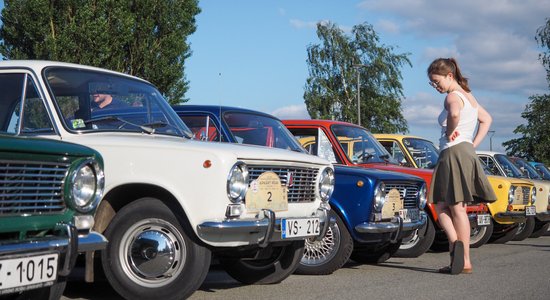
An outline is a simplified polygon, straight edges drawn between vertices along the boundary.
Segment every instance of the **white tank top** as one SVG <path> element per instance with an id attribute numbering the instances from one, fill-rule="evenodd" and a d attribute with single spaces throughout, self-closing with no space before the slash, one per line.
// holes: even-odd
<path id="1" fill-rule="evenodd" d="M 461 110 L 459 122 L 457 127 L 455 130 L 459 132 L 459 136 L 454 141 L 450 142 L 446 136 L 448 111 L 444 108 L 438 118 L 438 121 L 441 127 L 441 136 L 439 142 L 439 147 L 440 151 L 462 142 L 466 142 L 473 143 L 474 134 L 478 123 L 478 108 L 472 106 L 472 105 L 465 95 L 458 91 L 454 91 L 450 93 L 454 93 L 457 94 L 464 104 Z"/>

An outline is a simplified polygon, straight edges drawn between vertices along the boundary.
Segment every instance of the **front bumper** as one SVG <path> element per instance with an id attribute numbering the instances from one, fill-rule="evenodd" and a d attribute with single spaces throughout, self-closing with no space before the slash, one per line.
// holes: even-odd
<path id="1" fill-rule="evenodd" d="M 524 211 L 509 211 L 505 212 L 500 212 L 495 214 L 494 218 L 497 222 L 502 223 L 510 222 L 515 223 L 521 223 L 526 222 L 527 218 Z"/>
<path id="2" fill-rule="evenodd" d="M 302 240 L 312 237 L 282 238 L 281 229 L 281 218 L 277 219 L 275 212 L 271 210 L 263 209 L 259 214 L 257 218 L 251 219 L 230 219 L 206 221 L 197 226 L 198 233 L 201 238 L 212 243 L 217 243 L 222 242 L 226 245 L 229 243 L 238 243 L 238 246 L 246 245 L 257 245 L 261 247 L 266 247 L 269 243 L 294 240 Z M 323 239 L 329 227 L 330 223 L 335 221 L 329 219 L 329 212 L 330 208 L 318 208 L 314 217 L 318 217 L 320 222 L 320 233 L 313 237 L 317 240 Z"/>
<path id="3" fill-rule="evenodd" d="M 548 211 L 544 212 L 538 213 L 536 215 L 536 219 L 539 221 L 543 222 L 547 222 L 550 221 L 550 212 Z"/>
<path id="4" fill-rule="evenodd" d="M 59 253 L 59 258 L 58 275 L 63 276 L 68 276 L 75 264 L 79 252 L 101 250 L 105 248 L 107 244 L 107 240 L 100 234 L 95 232 L 91 232 L 84 234 L 79 234 L 77 229 L 71 224 L 57 224 L 55 230 L 59 235 L 38 238 L 34 238 L 22 240 L 13 240 L 0 242 L 0 258 L 17 255 L 17 256 L 36 253 Z"/>
<path id="5" fill-rule="evenodd" d="M 404 223 L 402 218 L 398 216 L 394 217 L 390 222 L 366 222 L 355 226 L 355 230 L 359 233 L 378 234 L 391 233 L 395 233 L 394 238 L 391 240 L 393 241 L 398 239 L 402 232 L 415 230 L 421 227 L 426 224 L 427 220 L 427 214 L 424 212 L 420 212 L 419 219 L 415 222 Z"/>

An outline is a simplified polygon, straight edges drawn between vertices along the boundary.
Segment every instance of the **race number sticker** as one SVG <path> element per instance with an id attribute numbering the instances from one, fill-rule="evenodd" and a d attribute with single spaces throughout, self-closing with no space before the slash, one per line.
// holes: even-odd
<path id="1" fill-rule="evenodd" d="M 270 209 L 274 211 L 284 211 L 288 210 L 288 190 L 286 186 L 282 184 L 277 174 L 273 172 L 263 172 L 256 180 L 252 182 L 245 198 L 246 207 L 249 212 L 255 212 L 264 209 Z"/>
<path id="2" fill-rule="evenodd" d="M 403 202 L 401 198 L 400 192 L 396 189 L 393 189 L 388 192 L 386 196 L 386 201 L 383 207 L 382 212 L 382 217 L 385 218 L 390 218 L 396 215 L 399 211 L 403 209 Z"/>

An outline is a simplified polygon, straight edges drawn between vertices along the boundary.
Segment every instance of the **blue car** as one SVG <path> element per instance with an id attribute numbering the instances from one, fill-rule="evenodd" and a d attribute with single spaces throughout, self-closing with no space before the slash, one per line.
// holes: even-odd
<path id="1" fill-rule="evenodd" d="M 321 148 L 324 157 L 332 161 L 335 168 L 335 188 L 330 200 L 333 222 L 323 240 L 306 240 L 305 253 L 296 272 L 302 274 L 319 275 L 330 274 L 344 265 L 351 256 L 356 261 L 362 263 L 380 263 L 392 256 L 399 248 L 402 239 L 411 236 L 426 223 L 426 214 L 423 210 L 426 203 L 426 183 L 420 178 L 415 176 L 391 172 L 340 165 L 336 159 L 329 141 L 317 136 L 303 136 L 318 141 L 313 146 Z M 265 147 L 281 148 L 299 152 L 306 151 L 280 120 L 268 114 L 246 109 L 232 107 L 199 105 L 181 105 L 172 107 L 191 130 L 196 138 L 204 141 L 249 144 Z"/>

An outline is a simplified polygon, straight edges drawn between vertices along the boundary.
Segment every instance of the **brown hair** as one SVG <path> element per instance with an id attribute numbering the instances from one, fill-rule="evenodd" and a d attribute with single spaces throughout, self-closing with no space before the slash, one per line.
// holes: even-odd
<path id="1" fill-rule="evenodd" d="M 468 79 L 461 74 L 460 69 L 457 62 L 454 58 L 438 58 L 431 63 L 427 70 L 428 76 L 432 75 L 432 74 L 445 76 L 450 73 L 452 73 L 454 78 L 463 89 L 467 92 L 471 92 L 471 91 L 468 85 Z"/>

